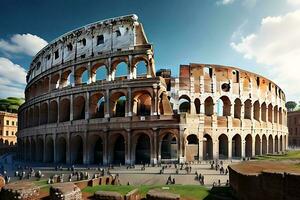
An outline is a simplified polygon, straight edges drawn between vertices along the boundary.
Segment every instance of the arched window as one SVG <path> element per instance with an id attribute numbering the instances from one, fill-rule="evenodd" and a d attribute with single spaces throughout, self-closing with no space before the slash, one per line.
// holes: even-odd
<path id="1" fill-rule="evenodd" d="M 145 61 L 141 61 L 139 62 L 135 65 L 136 69 L 136 76 L 139 77 L 143 77 L 147 76 L 147 66 Z"/>
<path id="2" fill-rule="evenodd" d="M 128 73 L 128 65 L 124 62 L 120 62 L 122 63 L 119 63 L 116 67 L 115 77 L 127 77 Z"/>

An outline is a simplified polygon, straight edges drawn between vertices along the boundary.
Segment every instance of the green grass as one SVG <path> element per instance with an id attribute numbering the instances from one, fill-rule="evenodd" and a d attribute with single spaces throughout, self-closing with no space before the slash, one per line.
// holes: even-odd
<path id="1" fill-rule="evenodd" d="M 271 155 L 256 156 L 256 159 L 259 160 L 273 160 L 277 161 L 284 160 L 297 160 L 299 159 L 300 161 L 300 151 L 287 151 L 285 154 Z"/>
<path id="2" fill-rule="evenodd" d="M 209 189 L 200 186 L 194 185 L 174 185 L 166 186 L 154 185 L 150 186 L 146 185 L 134 186 L 128 185 L 130 186 L 124 185 L 120 186 L 106 185 L 102 185 L 98 186 L 92 187 L 87 187 L 82 191 L 85 192 L 90 193 L 92 194 L 99 190 L 106 191 L 114 191 L 118 192 L 123 195 L 127 194 L 127 193 L 136 188 L 138 188 L 139 191 L 143 198 L 144 197 L 145 197 L 147 193 L 150 189 L 158 188 L 160 189 L 163 187 L 168 187 L 169 189 L 165 191 L 169 191 L 168 192 L 180 194 L 181 197 L 187 198 L 198 199 L 202 199 L 206 198 L 209 194 Z"/>
<path id="3" fill-rule="evenodd" d="M 45 179 L 40 179 L 42 180 L 34 181 L 35 186 L 36 185 L 39 186 L 43 186 L 47 185 L 47 180 Z"/>

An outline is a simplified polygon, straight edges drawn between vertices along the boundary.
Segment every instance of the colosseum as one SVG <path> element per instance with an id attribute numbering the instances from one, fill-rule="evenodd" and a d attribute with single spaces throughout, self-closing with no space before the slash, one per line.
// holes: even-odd
<path id="1" fill-rule="evenodd" d="M 19 109 L 19 126 L 18 135 L 19 157 L 25 161 L 32 162 L 75 164 L 124 164 L 181 162 L 211 159 L 240 159 L 257 155 L 286 151 L 288 141 L 287 114 L 285 104 L 285 95 L 280 87 L 273 82 L 259 75 L 234 67 L 206 64 L 198 64 L 180 65 L 179 77 L 171 77 L 171 70 L 162 69 L 156 72 L 155 67 L 153 46 L 148 41 L 143 28 L 136 15 L 130 15 L 96 22 L 66 33 L 48 44 L 33 59 L 28 72 L 25 93 L 26 102 Z"/>

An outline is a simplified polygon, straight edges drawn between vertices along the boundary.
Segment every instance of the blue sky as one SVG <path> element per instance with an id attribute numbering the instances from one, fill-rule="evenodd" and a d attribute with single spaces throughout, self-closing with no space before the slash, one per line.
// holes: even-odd
<path id="1" fill-rule="evenodd" d="M 154 44 L 156 69 L 165 68 L 172 68 L 172 75 L 177 75 L 179 64 L 198 63 L 210 63 L 237 66 L 247 70 L 261 74 L 273 80 L 281 86 L 290 100 L 299 100 L 300 90 L 296 87 L 298 79 L 297 74 L 300 61 L 294 54 L 300 51 L 300 34 L 297 41 L 297 36 L 300 31 L 295 25 L 300 25 L 300 0 L 150 0 L 112 0 L 106 1 L 92 0 L 88 1 L 80 0 L 52 0 L 47 1 L 29 0 L 25 1 L 19 0 L 1 0 L 0 25 L 0 97 L 15 96 L 20 96 L 24 87 L 24 78 L 20 77 L 24 75 L 23 67 L 26 71 L 33 55 L 41 46 L 68 31 L 83 25 L 96 21 L 117 16 L 135 13 L 143 24 L 149 41 Z M 5 72 L 8 68 L 12 68 L 9 73 Z M 13 38 L 19 38 L 16 43 Z M 285 70 L 289 71 L 281 75 Z"/>

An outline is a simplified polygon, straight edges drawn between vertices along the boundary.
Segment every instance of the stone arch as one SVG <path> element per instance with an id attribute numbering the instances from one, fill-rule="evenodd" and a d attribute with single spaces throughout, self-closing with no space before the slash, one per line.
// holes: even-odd
<path id="1" fill-rule="evenodd" d="M 82 67 L 78 67 L 75 71 L 75 84 L 77 85 L 85 83 L 89 82 L 88 81 L 88 70 L 87 66 L 80 66 Z"/>
<path id="2" fill-rule="evenodd" d="M 115 164 L 125 164 L 125 154 L 126 152 L 125 147 L 126 147 L 125 143 L 125 139 L 123 135 L 121 134 L 116 134 L 113 139 L 112 143 L 112 147 L 113 151 L 112 152 L 112 163 Z"/>
<path id="3" fill-rule="evenodd" d="M 282 135 L 280 135 L 279 140 L 279 150 L 280 152 L 283 151 L 283 140 Z"/>
<path id="4" fill-rule="evenodd" d="M 104 150 L 104 144 L 103 140 L 101 136 L 97 134 L 94 134 L 89 137 L 89 159 L 90 157 L 89 163 L 92 164 L 103 164 Z"/>
<path id="5" fill-rule="evenodd" d="M 111 107 L 110 105 L 111 111 L 111 116 L 118 117 L 125 117 L 126 110 L 127 100 L 125 93 L 121 92 L 116 92 L 111 95 L 110 101 Z"/>
<path id="6" fill-rule="evenodd" d="M 263 134 L 262 139 L 262 154 L 267 154 L 267 138 L 265 134 Z"/>
<path id="7" fill-rule="evenodd" d="M 106 80 L 108 75 L 108 71 L 106 65 L 102 62 L 98 63 L 96 63 L 91 69 L 92 78 L 92 82 L 100 81 L 102 80 Z"/>
<path id="8" fill-rule="evenodd" d="M 279 136 L 275 135 L 275 152 L 278 153 L 279 151 L 278 137 Z"/>
<path id="9" fill-rule="evenodd" d="M 152 106 L 152 102 L 151 93 L 150 95 L 148 91 L 139 91 L 134 93 L 133 103 L 132 107 L 133 106 L 132 110 L 134 115 L 142 116 L 146 116 L 151 115 Z"/>
<path id="10" fill-rule="evenodd" d="M 99 92 L 98 92 L 94 94 L 90 97 L 90 114 L 91 118 L 102 118 L 104 117 L 105 105 L 105 99 L 103 94 Z"/>
<path id="11" fill-rule="evenodd" d="M 236 98 L 234 102 L 234 118 L 240 119 L 241 117 L 241 111 L 242 103 L 240 99 L 238 98 Z"/>
<path id="12" fill-rule="evenodd" d="M 268 107 L 268 121 L 272 123 L 273 119 L 272 115 L 273 109 L 273 108 L 272 104 L 269 104 Z"/>
<path id="13" fill-rule="evenodd" d="M 74 84 L 74 77 L 72 73 L 72 70 L 70 69 L 68 69 L 64 71 L 61 76 L 61 80 L 60 83 L 61 87 L 66 87 L 71 85 Z"/>
<path id="14" fill-rule="evenodd" d="M 66 137 L 61 136 L 57 138 L 56 145 L 56 159 L 57 163 L 61 163 L 65 164 L 66 163 L 67 151 L 67 142 L 65 138 Z"/>
<path id="15" fill-rule="evenodd" d="M 218 138 L 219 144 L 219 158 L 222 159 L 227 159 L 228 157 L 228 138 L 225 134 L 221 134 Z"/>
<path id="16" fill-rule="evenodd" d="M 252 138 L 251 134 L 248 134 L 245 138 L 245 153 L 246 157 L 252 157 Z"/>
<path id="17" fill-rule="evenodd" d="M 135 163 L 138 164 L 150 164 L 151 160 L 151 141 L 149 135 L 144 133 L 139 133 L 135 139 L 134 143 L 133 144 L 135 151 Z"/>
<path id="18" fill-rule="evenodd" d="M 177 142 L 177 137 L 173 134 L 169 132 L 168 132 L 163 135 L 162 135 L 161 139 L 160 146 L 161 159 L 164 160 L 173 160 L 177 159 L 177 147 L 178 149 Z"/>
<path id="19" fill-rule="evenodd" d="M 282 124 L 282 108 L 280 107 L 278 111 L 279 117 L 279 124 L 283 125 Z"/>
<path id="20" fill-rule="evenodd" d="M 83 164 L 83 156 L 84 150 L 83 145 L 84 147 L 84 142 L 81 136 L 79 135 L 74 135 L 71 139 L 71 163 L 76 164 Z"/>
<path id="21" fill-rule="evenodd" d="M 231 114 L 231 104 L 230 100 L 227 96 L 223 96 L 219 98 L 217 103 L 218 113 L 217 111 L 218 115 L 219 116 L 230 116 Z"/>
<path id="22" fill-rule="evenodd" d="M 186 151 L 186 159 L 187 161 L 191 161 L 198 160 L 199 158 L 199 140 L 196 134 L 191 134 L 186 137 L 187 142 Z"/>
<path id="23" fill-rule="evenodd" d="M 273 137 L 270 133 L 268 141 L 269 142 L 268 146 L 269 148 L 268 149 L 268 153 L 273 154 L 274 150 L 273 143 Z"/>
<path id="24" fill-rule="evenodd" d="M 38 126 L 39 124 L 40 115 L 39 117 L 40 111 L 39 106 L 35 105 L 37 106 L 34 106 L 34 126 Z"/>
<path id="25" fill-rule="evenodd" d="M 36 161 L 39 162 L 43 162 L 44 156 L 44 142 L 42 138 L 37 138 L 37 145 L 36 154 L 37 152 L 36 157 Z"/>
<path id="26" fill-rule="evenodd" d="M 70 120 L 70 100 L 67 98 L 63 98 L 65 99 L 60 100 L 59 111 L 59 121 L 61 122 L 65 122 Z"/>
<path id="27" fill-rule="evenodd" d="M 212 138 L 209 134 L 205 134 L 203 137 L 203 157 L 206 161 L 207 160 L 213 159 L 213 143 Z"/>
<path id="28" fill-rule="evenodd" d="M 200 110 L 201 103 L 199 98 L 195 98 L 194 103 L 196 114 L 200 114 L 200 112 L 201 108 Z"/>
<path id="29" fill-rule="evenodd" d="M 242 152 L 242 142 L 240 134 L 235 134 L 232 139 L 232 157 L 235 158 L 241 158 Z"/>
<path id="30" fill-rule="evenodd" d="M 149 74 L 148 71 L 148 66 L 147 61 L 143 60 L 139 61 L 134 65 L 134 69 L 133 72 L 135 78 L 138 77 L 147 77 L 147 74 Z"/>
<path id="31" fill-rule="evenodd" d="M 205 109 L 205 115 L 208 116 L 212 116 L 214 113 L 214 103 L 212 97 L 207 97 L 205 100 L 204 104 L 205 108 L 204 111 Z"/>
<path id="32" fill-rule="evenodd" d="M 49 123 L 48 122 L 48 103 L 44 102 L 46 103 L 42 103 L 41 105 L 40 112 L 41 110 L 40 114 L 41 112 L 40 117 L 40 123 L 41 125 Z"/>
<path id="33" fill-rule="evenodd" d="M 263 104 L 262 102 L 261 109 L 261 120 L 264 122 L 266 122 L 267 116 L 267 107 L 265 101 Z"/>
<path id="34" fill-rule="evenodd" d="M 57 123 L 58 119 L 58 104 L 56 100 L 52 100 L 50 103 L 49 110 L 49 123 Z"/>
<path id="35" fill-rule="evenodd" d="M 49 163 L 53 163 L 54 161 L 54 142 L 52 137 L 50 136 L 51 137 L 46 137 L 46 141 L 45 146 L 46 144 L 45 158 L 45 162 Z"/>
<path id="36" fill-rule="evenodd" d="M 122 61 L 122 62 L 117 63 L 116 66 L 116 67 L 113 72 L 114 72 L 114 77 L 120 78 L 124 77 L 126 80 L 128 73 L 129 75 L 128 66 L 127 62 Z"/>
<path id="37" fill-rule="evenodd" d="M 179 102 L 179 112 L 182 113 L 190 113 L 190 102 L 191 102 L 190 98 L 186 95 L 182 95 L 181 97 L 180 95 Z"/>
<path id="38" fill-rule="evenodd" d="M 51 75 L 50 88 L 51 90 L 58 89 L 59 86 L 59 82 L 60 76 L 57 72 L 57 74 L 53 74 Z"/>
<path id="39" fill-rule="evenodd" d="M 278 107 L 277 104 L 274 108 L 274 123 L 278 123 Z"/>
<path id="40" fill-rule="evenodd" d="M 253 107 L 253 116 L 255 120 L 259 121 L 260 119 L 260 105 L 258 100 L 254 102 Z"/>
<path id="41" fill-rule="evenodd" d="M 31 139 L 31 149 L 30 147 L 31 153 L 30 151 L 31 157 L 31 161 L 34 162 L 37 160 L 36 157 L 37 153 L 36 148 L 36 143 L 34 139 Z"/>
<path id="42" fill-rule="evenodd" d="M 73 119 L 76 120 L 85 119 L 85 97 L 81 95 L 80 95 L 76 97 L 75 96 L 73 103 Z"/>
<path id="43" fill-rule="evenodd" d="M 244 102 L 244 110 L 245 110 L 244 114 L 244 118 L 247 119 L 251 119 L 252 115 L 251 113 L 252 113 L 251 109 L 252 111 L 252 106 L 251 101 L 252 100 L 248 99 Z"/>
<path id="44" fill-rule="evenodd" d="M 255 155 L 260 155 L 261 150 L 261 146 L 260 143 L 261 145 L 261 140 L 259 135 L 257 134 L 255 137 Z"/>

